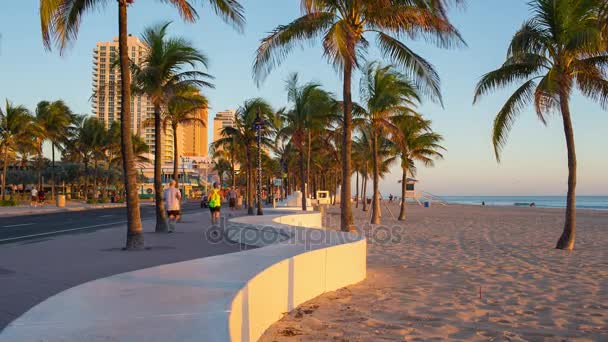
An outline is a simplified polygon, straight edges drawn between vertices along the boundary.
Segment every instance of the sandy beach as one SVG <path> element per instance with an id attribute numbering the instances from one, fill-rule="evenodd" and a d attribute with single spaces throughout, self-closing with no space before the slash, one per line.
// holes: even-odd
<path id="1" fill-rule="evenodd" d="M 368 233 L 368 275 L 366 281 L 315 298 L 287 314 L 267 331 L 260 341 L 418 341 L 441 340 L 488 341 L 608 341 L 608 212 L 579 210 L 577 218 L 577 239 L 575 249 L 571 254 L 553 248 L 562 230 L 563 210 L 553 209 L 453 205 L 425 208 L 409 204 L 407 224 L 399 223 L 383 205 L 383 224 L 391 233 L 390 239 L 386 239 L 386 229 L 369 228 L 367 214 L 355 208 L 356 222 Z M 338 222 L 337 210 L 333 208 L 330 215 L 334 224 Z M 390 209 L 395 217 L 399 211 L 395 204 Z"/>

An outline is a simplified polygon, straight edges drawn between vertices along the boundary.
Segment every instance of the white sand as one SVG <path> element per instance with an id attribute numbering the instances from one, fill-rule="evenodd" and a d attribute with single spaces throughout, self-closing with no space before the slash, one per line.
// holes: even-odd
<path id="1" fill-rule="evenodd" d="M 361 283 L 315 298 L 288 314 L 266 332 L 260 341 L 423 341 L 436 340 L 495 341 L 608 341 L 608 212 L 592 211 L 579 211 L 577 218 L 577 237 L 575 249 L 571 254 L 553 248 L 563 226 L 563 210 L 531 208 L 465 206 L 461 205 L 437 206 L 426 209 L 411 204 L 407 223 L 402 226 L 402 241 L 385 244 L 368 240 L 368 278 Z M 383 207 L 383 224 L 390 226 L 398 223 Z M 368 221 L 359 208 L 354 211 L 359 225 Z M 393 205 L 390 210 L 397 216 L 398 208 Z"/>

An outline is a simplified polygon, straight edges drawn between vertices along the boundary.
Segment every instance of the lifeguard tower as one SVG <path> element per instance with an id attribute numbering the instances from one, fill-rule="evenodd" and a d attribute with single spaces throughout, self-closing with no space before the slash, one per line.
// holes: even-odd
<path id="1" fill-rule="evenodd" d="M 416 185 L 419 181 L 413 178 L 406 178 L 406 194 L 405 199 L 412 199 L 416 201 L 419 205 L 423 205 L 423 202 L 438 202 L 439 204 L 446 205 L 445 201 L 439 197 L 427 192 L 423 191 L 416 190 Z M 398 183 L 402 183 L 401 179 Z"/>

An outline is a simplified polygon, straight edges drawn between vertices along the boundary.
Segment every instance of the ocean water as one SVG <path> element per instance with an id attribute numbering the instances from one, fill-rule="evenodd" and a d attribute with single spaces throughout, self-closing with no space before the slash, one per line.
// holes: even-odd
<path id="1" fill-rule="evenodd" d="M 536 207 L 553 208 L 565 208 L 566 204 L 566 196 L 441 196 L 441 199 L 449 203 L 481 205 L 484 201 L 486 205 L 509 206 L 513 206 L 517 203 L 524 204 L 535 203 Z M 585 209 L 608 210 L 608 196 L 576 196 L 576 208 Z"/>

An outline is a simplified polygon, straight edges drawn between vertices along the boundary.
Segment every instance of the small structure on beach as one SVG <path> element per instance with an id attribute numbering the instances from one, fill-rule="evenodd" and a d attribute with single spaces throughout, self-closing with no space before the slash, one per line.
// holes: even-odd
<path id="1" fill-rule="evenodd" d="M 418 204 L 423 205 L 423 202 L 437 202 L 443 205 L 447 205 L 445 201 L 439 197 L 432 194 L 424 191 L 420 191 L 416 190 L 416 185 L 419 181 L 413 178 L 406 178 L 406 199 L 411 199 L 415 200 Z M 402 183 L 401 179 L 398 183 Z"/>

